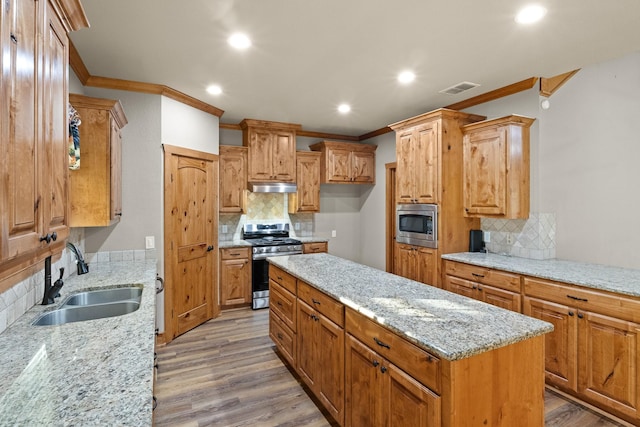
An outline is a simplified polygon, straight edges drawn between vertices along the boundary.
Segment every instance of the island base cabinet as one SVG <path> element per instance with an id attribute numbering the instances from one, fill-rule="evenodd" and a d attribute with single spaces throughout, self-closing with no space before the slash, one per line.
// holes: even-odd
<path id="1" fill-rule="evenodd" d="M 395 366 L 352 336 L 346 335 L 346 412 L 345 426 L 354 427 L 382 426 L 405 427 L 429 427 L 441 425 L 440 414 L 440 397 Z"/>

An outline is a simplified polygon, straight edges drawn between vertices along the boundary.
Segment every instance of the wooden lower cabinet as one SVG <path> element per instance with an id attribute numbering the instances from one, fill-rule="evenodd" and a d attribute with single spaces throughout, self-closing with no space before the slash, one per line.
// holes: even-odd
<path id="1" fill-rule="evenodd" d="M 401 243 L 395 243 L 395 264 L 394 273 L 406 278 L 434 286 L 439 286 L 437 278 L 437 262 L 438 258 L 437 253 L 437 249 L 434 249 L 418 246 Z"/>
<path id="2" fill-rule="evenodd" d="M 328 242 L 312 242 L 308 243 L 303 243 L 303 252 L 304 254 L 313 253 L 327 253 L 328 251 Z"/>
<path id="3" fill-rule="evenodd" d="M 346 411 L 345 426 L 404 426 L 408 427 L 425 426 L 441 426 L 440 411 L 440 397 L 401 370 L 374 351 L 352 336 L 347 333 L 346 340 L 346 362 L 345 366 L 346 376 Z"/>
<path id="4" fill-rule="evenodd" d="M 224 248 L 220 250 L 221 254 L 220 269 L 220 303 L 223 308 L 235 307 L 239 305 L 247 305 L 251 303 L 251 271 L 250 248 Z"/>
<path id="5" fill-rule="evenodd" d="M 555 330 L 545 336 L 545 374 L 547 383 L 636 425 L 640 424 L 640 338 L 640 301 L 620 296 L 581 289 L 543 280 L 525 278 L 524 314 L 552 323 Z"/>
<path id="6" fill-rule="evenodd" d="M 479 283 L 447 275 L 445 279 L 444 289 L 464 296 L 482 301 L 511 311 L 520 312 L 521 302 L 521 295 L 518 293 Z"/>

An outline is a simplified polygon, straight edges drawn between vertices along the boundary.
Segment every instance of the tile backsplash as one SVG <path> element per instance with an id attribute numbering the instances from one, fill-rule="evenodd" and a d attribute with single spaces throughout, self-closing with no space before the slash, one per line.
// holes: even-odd
<path id="1" fill-rule="evenodd" d="M 542 260 L 555 258 L 556 246 L 555 242 L 556 224 L 555 213 L 530 213 L 528 219 L 509 220 L 488 218 L 481 219 L 481 227 L 484 232 L 490 232 L 490 242 L 485 244 L 489 252 L 504 254 L 525 258 Z"/>
<path id="2" fill-rule="evenodd" d="M 288 198 L 286 194 L 278 193 L 249 193 L 247 199 L 247 214 L 231 214 L 221 213 L 219 216 L 219 241 L 230 241 L 242 238 L 242 231 L 244 224 L 251 223 L 264 223 L 268 224 L 281 222 L 288 223 L 290 227 L 290 235 L 293 237 L 308 237 L 313 235 L 314 229 L 314 214 L 310 213 L 288 214 Z"/>

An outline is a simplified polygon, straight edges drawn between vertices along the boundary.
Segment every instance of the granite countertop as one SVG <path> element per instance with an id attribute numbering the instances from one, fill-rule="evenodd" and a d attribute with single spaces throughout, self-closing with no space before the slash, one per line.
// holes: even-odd
<path id="1" fill-rule="evenodd" d="M 245 240 L 236 239 L 229 241 L 219 241 L 219 248 L 249 247 L 252 246 L 251 243 Z M 291 238 L 299 240 L 303 243 L 307 243 L 328 242 L 329 240 L 328 238 L 316 237 L 303 237 L 291 236 Z"/>
<path id="2" fill-rule="evenodd" d="M 551 324 L 395 275 L 324 253 L 316 254 L 270 257 L 268 261 L 388 328 L 422 348 L 448 360 L 455 361 L 553 331 Z"/>
<path id="3" fill-rule="evenodd" d="M 474 253 L 467 252 L 442 255 L 443 259 L 462 262 L 478 266 L 490 268 L 572 284 L 636 297 L 640 297 L 640 270 L 554 259 L 548 260 L 535 260 L 488 253 Z"/>
<path id="4" fill-rule="evenodd" d="M 0 425 L 99 425 L 140 426 L 152 424 L 153 375 L 155 335 L 155 292 L 156 260 L 91 264 L 89 274 L 68 277 L 55 304 L 47 306 L 35 305 L 0 335 L 0 364 L 2 371 L 0 378 Z M 144 285 L 140 307 L 134 312 L 121 316 L 54 326 L 35 326 L 31 324 L 40 314 L 56 309 L 71 294 L 82 290 L 115 287 L 128 284 Z"/>

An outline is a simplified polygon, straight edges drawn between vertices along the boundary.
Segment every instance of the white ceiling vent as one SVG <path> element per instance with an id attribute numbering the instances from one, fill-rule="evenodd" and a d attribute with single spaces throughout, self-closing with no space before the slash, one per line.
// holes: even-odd
<path id="1" fill-rule="evenodd" d="M 464 81 L 448 88 L 441 90 L 440 93 L 451 94 L 449 95 L 454 95 L 473 88 L 480 86 L 479 84 Z"/>

